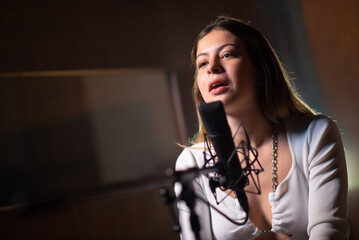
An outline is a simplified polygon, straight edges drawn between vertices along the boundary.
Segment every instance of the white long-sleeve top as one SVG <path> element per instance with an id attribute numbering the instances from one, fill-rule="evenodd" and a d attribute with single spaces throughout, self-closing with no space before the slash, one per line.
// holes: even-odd
<path id="1" fill-rule="evenodd" d="M 269 193 L 269 199 L 272 209 L 272 231 L 293 235 L 290 239 L 294 240 L 313 239 L 317 240 L 326 239 L 348 239 L 350 230 L 346 220 L 347 212 L 347 173 L 344 150 L 340 134 L 336 125 L 332 120 L 324 116 L 303 116 L 287 121 L 285 125 L 288 142 L 292 158 L 292 166 L 287 176 L 278 186 L 275 192 Z M 260 235 L 260 230 L 249 220 L 245 225 L 239 226 L 229 221 L 215 210 L 203 202 L 196 200 L 195 210 L 200 220 L 201 232 L 201 239 L 216 239 L 221 240 L 242 239 L 251 240 Z M 244 220 L 245 214 L 237 200 L 231 197 L 225 198 L 223 202 L 217 205 L 206 176 L 201 175 L 193 180 L 193 187 L 196 195 L 206 199 L 233 220 L 240 222 Z M 194 167 L 200 167 L 204 166 L 203 145 L 199 145 L 184 149 L 177 159 L 176 170 L 183 170 Z M 194 238 L 189 219 L 189 210 L 184 201 L 178 201 L 177 205 L 179 213 L 179 218 L 182 230 L 180 238 L 186 240 Z M 218 200 L 225 197 L 226 193 L 217 188 L 216 191 Z M 182 187 L 181 183 L 176 183 L 175 188 L 176 196 L 180 195 Z"/>

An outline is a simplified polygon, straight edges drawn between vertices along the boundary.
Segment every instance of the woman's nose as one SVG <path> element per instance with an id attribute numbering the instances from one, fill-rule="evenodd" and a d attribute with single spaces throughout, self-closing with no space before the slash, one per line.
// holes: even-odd
<path id="1" fill-rule="evenodd" d="M 209 74 L 215 74 L 219 73 L 223 71 L 223 69 L 219 62 L 215 60 L 211 61 L 208 65 L 208 66 L 207 70 Z"/>

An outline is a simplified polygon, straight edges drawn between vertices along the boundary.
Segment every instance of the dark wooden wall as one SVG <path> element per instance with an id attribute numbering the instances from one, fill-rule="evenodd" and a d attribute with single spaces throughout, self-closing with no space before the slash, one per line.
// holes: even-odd
<path id="1" fill-rule="evenodd" d="M 0 212 L 1 234 L 0 232 L 1 239 L 51 239 L 55 240 L 80 239 L 167 239 L 178 239 L 178 234 L 172 230 L 175 223 L 170 211 L 157 191 L 147 190 L 128 194 L 125 196 L 118 195 L 105 196 L 98 195 L 93 198 L 80 200 L 76 199 L 58 201 L 29 207 L 6 210 Z"/>
<path id="2" fill-rule="evenodd" d="M 287 32 L 288 28 L 282 28 L 287 23 L 289 13 L 286 4 L 272 5 L 263 0 L 255 3 L 229 0 L 219 3 L 213 0 L 205 1 L 142 1 L 138 2 L 109 0 L 104 2 L 79 0 L 73 1 L 66 0 L 58 3 L 36 0 L 30 3 L 26 1 L 2 1 L 0 7 L 1 20 L 0 57 L 0 72 L 59 70 L 112 68 L 157 67 L 177 71 L 183 104 L 186 112 L 185 118 L 188 123 L 188 134 L 192 135 L 196 128 L 191 95 L 192 77 L 193 73 L 190 68 L 190 50 L 194 39 L 198 32 L 210 19 L 219 14 L 227 14 L 240 17 L 258 27 L 271 41 L 290 64 L 295 57 L 290 57 L 293 49 Z"/>
<path id="3" fill-rule="evenodd" d="M 303 95 L 316 106 L 332 114 L 336 113 L 345 128 L 349 127 L 358 130 L 354 120 L 358 115 L 356 87 L 358 75 L 358 53 L 358 5 L 354 0 L 334 1 L 280 1 L 274 4 L 265 0 L 255 1 L 245 1 L 229 0 L 220 2 L 212 0 L 202 1 L 116 1 L 44 1 L 36 0 L 0 1 L 0 73 L 13 72 L 58 70 L 156 67 L 175 71 L 178 77 L 187 128 L 187 135 L 191 136 L 197 128 L 194 109 L 191 98 L 192 72 L 190 68 L 189 56 L 193 41 L 198 31 L 214 16 L 220 14 L 229 14 L 249 21 L 264 33 L 285 60 L 287 65 L 297 74 L 298 86 L 302 86 Z M 104 197 L 83 201 L 72 202 L 55 208 L 48 206 L 30 211 L 10 210 L 0 212 L 0 239 L 179 239 L 171 230 L 173 222 L 168 210 L 158 195 L 158 188 L 124 196 Z M 357 141 L 359 134 L 357 131 L 351 133 L 351 142 Z M 358 224 L 353 216 L 353 225 Z M 305 34 L 308 30 L 308 40 Z M 345 106 L 346 111 L 341 110 Z"/>
<path id="4" fill-rule="evenodd" d="M 358 160 L 359 126 L 358 122 L 359 114 L 359 97 L 358 93 L 359 85 L 359 2 L 354 0 L 342 0 L 344 1 L 331 0 L 327 1 L 323 0 L 318 1 L 302 0 L 303 14 L 305 21 L 306 27 L 318 80 L 322 95 L 326 113 L 336 119 L 342 132 L 346 149 L 346 153 L 349 177 L 349 210 L 348 214 L 352 227 L 352 239 L 359 239 L 359 210 L 358 206 L 359 196 L 359 182 L 358 173 L 359 165 Z"/>

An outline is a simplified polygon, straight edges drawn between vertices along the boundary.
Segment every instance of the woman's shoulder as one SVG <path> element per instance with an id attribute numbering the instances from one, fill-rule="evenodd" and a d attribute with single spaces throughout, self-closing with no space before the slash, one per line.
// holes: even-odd
<path id="1" fill-rule="evenodd" d="M 190 168 L 202 166 L 204 162 L 204 156 L 203 152 L 205 151 L 204 144 L 205 143 L 198 143 L 184 148 L 178 157 L 176 163 L 176 170 L 184 170 Z"/>
<path id="2" fill-rule="evenodd" d="M 290 134 L 302 134 L 319 132 L 329 130 L 337 130 L 337 126 L 335 121 L 329 117 L 325 115 L 304 115 L 300 116 L 297 116 L 290 119 L 285 123 L 287 130 Z"/>
<path id="3" fill-rule="evenodd" d="M 288 139 L 291 142 L 296 146 L 306 143 L 312 146 L 320 146 L 336 142 L 337 143 L 342 143 L 341 134 L 338 127 L 336 122 L 328 116 L 322 115 L 307 115 L 303 116 L 296 117 L 286 122 L 286 128 Z"/>

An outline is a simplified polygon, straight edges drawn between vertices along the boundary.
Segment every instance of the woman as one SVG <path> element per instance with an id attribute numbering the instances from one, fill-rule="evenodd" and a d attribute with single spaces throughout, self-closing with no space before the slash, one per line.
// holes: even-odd
<path id="1" fill-rule="evenodd" d="M 294 89 L 288 76 L 270 45 L 259 32 L 241 20 L 228 17 L 220 16 L 202 30 L 196 40 L 192 52 L 192 62 L 196 67 L 193 89 L 196 106 L 215 101 L 221 101 L 233 136 L 240 124 L 244 126 L 252 145 L 258 152 L 258 159 L 264 170 L 258 176 L 262 194 L 247 194 L 249 206 L 249 220 L 243 225 L 236 225 L 223 216 L 215 209 L 202 201 L 196 201 L 195 210 L 199 218 L 201 239 L 348 239 L 349 229 L 346 221 L 347 177 L 345 158 L 340 135 L 334 122 L 325 116 L 319 115 L 302 101 Z M 207 175 L 201 175 L 192 182 L 195 194 L 207 201 L 230 218 L 239 222 L 243 221 L 246 214 L 238 203 L 236 196 L 230 189 L 216 189 L 217 197 L 224 199 L 218 205 L 212 193 Z M 178 158 L 176 164 L 176 171 L 204 166 L 203 143 L 206 130 L 198 113 L 199 130 L 191 147 L 185 148 Z M 182 239 L 195 239 L 189 220 L 190 212 L 185 202 L 178 201 L 179 218 L 182 230 L 181 235 Z M 245 137 L 242 131 L 234 136 L 234 142 L 238 143 Z M 176 183 L 175 190 L 178 197 L 181 193 L 182 185 Z M 244 190 L 253 192 L 255 185 L 250 183 Z"/>

